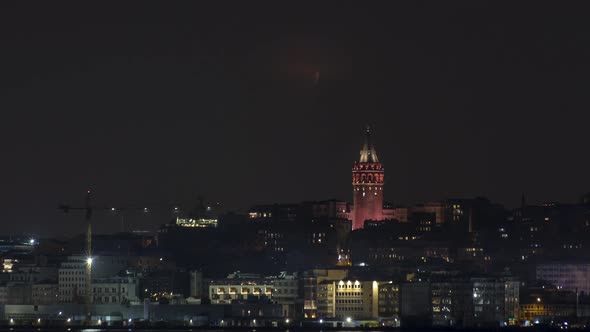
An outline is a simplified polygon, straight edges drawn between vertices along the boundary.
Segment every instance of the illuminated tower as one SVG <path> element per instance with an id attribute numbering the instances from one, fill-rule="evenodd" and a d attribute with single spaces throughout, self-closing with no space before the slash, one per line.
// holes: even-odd
<path id="1" fill-rule="evenodd" d="M 383 193 L 384 171 L 382 165 L 379 161 L 374 147 L 371 142 L 370 131 L 370 127 L 367 125 L 364 144 L 360 152 L 360 160 L 354 163 L 352 171 L 353 197 L 353 205 L 352 230 L 363 228 L 365 220 L 383 220 Z"/>

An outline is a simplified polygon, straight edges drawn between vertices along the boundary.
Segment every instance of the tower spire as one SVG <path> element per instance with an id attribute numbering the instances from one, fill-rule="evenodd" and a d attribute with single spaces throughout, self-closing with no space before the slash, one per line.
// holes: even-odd
<path id="1" fill-rule="evenodd" d="M 360 152 L 360 157 L 359 162 L 363 163 L 366 162 L 370 162 L 377 163 L 379 162 L 376 151 L 371 141 L 371 129 L 370 125 L 366 125 L 365 136 L 365 141 L 362 148 Z"/>

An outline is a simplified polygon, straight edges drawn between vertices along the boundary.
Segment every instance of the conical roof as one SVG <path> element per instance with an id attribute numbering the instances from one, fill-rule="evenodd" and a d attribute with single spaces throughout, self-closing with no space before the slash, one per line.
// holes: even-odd
<path id="1" fill-rule="evenodd" d="M 376 151 L 371 141 L 371 130 L 370 126 L 366 126 L 365 137 L 365 141 L 362 148 L 360 152 L 360 160 L 358 160 L 362 163 L 370 162 L 377 163 L 379 162 Z"/>

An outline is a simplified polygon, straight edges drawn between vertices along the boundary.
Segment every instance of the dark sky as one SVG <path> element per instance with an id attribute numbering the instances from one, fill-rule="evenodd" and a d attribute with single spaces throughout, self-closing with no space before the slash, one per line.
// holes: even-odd
<path id="1" fill-rule="evenodd" d="M 251 204 L 337 198 L 351 200 L 351 164 L 358 156 L 364 124 L 372 123 L 378 153 L 386 168 L 386 199 L 402 204 L 437 199 L 483 195 L 508 206 L 516 206 L 523 191 L 530 202 L 573 201 L 590 189 L 588 139 L 590 92 L 590 21 L 584 8 L 558 1 L 546 6 L 533 2 L 361 2 L 291 2 L 196 2 L 43 2 L 3 1 L 0 5 L 0 140 L 2 155 L 0 166 L 0 222 L 2 233 L 27 232 L 39 235 L 73 234 L 84 230 L 82 213 L 60 214 L 55 207 L 62 202 L 82 205 L 85 191 L 91 187 L 96 204 L 120 206 L 195 202 L 199 194 L 222 203 L 228 209 L 245 209 Z M 166 221 L 166 217 L 128 212 L 125 220 L 134 228 L 152 228 Z M 99 212 L 94 220 L 99 233 L 119 229 L 120 218 Z"/>

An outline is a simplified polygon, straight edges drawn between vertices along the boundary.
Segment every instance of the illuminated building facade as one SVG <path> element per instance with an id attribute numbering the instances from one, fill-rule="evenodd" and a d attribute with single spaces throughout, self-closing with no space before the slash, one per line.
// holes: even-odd
<path id="1" fill-rule="evenodd" d="M 209 291 L 211 304 L 227 304 L 244 303 L 249 301 L 265 299 L 271 302 L 282 306 L 282 315 L 285 317 L 292 317 L 295 313 L 295 304 L 299 295 L 299 283 L 296 274 L 281 273 L 281 275 L 274 277 L 249 276 L 245 274 L 235 275 L 230 275 L 227 279 L 212 280 L 209 285 Z"/>
<path id="2" fill-rule="evenodd" d="M 376 281 L 341 280 L 337 281 L 331 280 L 327 280 L 320 283 L 318 289 L 318 318 L 359 319 L 374 319 L 378 318 L 378 299 L 379 283 Z"/>
<path id="3" fill-rule="evenodd" d="M 520 321 L 526 325 L 539 324 L 539 323 L 546 324 L 553 320 L 558 320 L 571 318 L 577 316 L 585 316 L 582 309 L 584 305 L 579 299 L 579 295 L 574 291 L 565 290 L 558 286 L 543 285 L 539 287 L 530 287 L 523 292 L 520 297 Z"/>
<path id="4" fill-rule="evenodd" d="M 384 220 L 383 207 L 383 195 L 384 169 L 378 159 L 375 148 L 372 144 L 370 134 L 370 128 L 367 127 L 365 135 L 365 141 L 360 153 L 360 157 L 359 161 L 354 163 L 352 171 L 353 197 L 352 230 L 362 229 L 364 225 L 365 220 Z"/>
<path id="5" fill-rule="evenodd" d="M 199 228 L 208 227 L 217 227 L 218 223 L 218 222 L 217 218 L 181 218 L 177 217 L 176 221 L 176 225 L 182 227 L 201 227 Z"/>
<path id="6" fill-rule="evenodd" d="M 322 306 L 319 305 L 320 299 L 320 289 L 322 282 L 327 281 L 342 280 L 348 276 L 348 269 L 314 269 L 304 273 L 303 278 L 304 311 L 304 318 L 318 318 L 320 307 L 327 308 L 324 302 Z M 329 290 L 322 290 L 324 295 Z M 331 291 L 335 290 L 333 287 Z"/>

